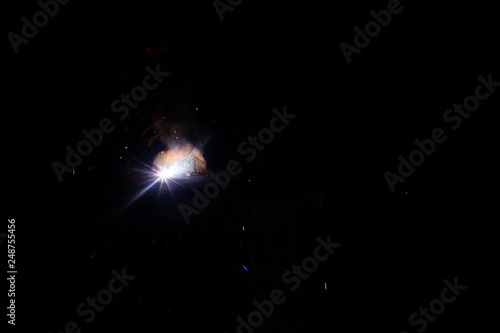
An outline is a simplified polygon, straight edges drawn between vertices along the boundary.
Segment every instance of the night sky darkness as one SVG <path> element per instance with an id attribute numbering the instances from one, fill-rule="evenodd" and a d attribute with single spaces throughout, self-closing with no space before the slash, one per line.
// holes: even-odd
<path id="1" fill-rule="evenodd" d="M 485 332 L 498 318 L 497 236 L 498 120 L 500 86 L 499 13 L 492 2 L 453 2 L 438 5 L 431 1 L 400 1 L 401 13 L 391 15 L 391 21 L 347 62 L 340 46 L 342 42 L 355 46 L 355 27 L 362 29 L 393 1 L 307 2 L 244 0 L 220 19 L 211 1 L 72 1 L 59 7 L 59 11 L 16 54 L 7 35 L 11 32 L 21 35 L 24 15 L 31 21 L 40 7 L 35 0 L 3 4 L 3 159 L 4 193 L 1 234 L 7 234 L 8 219 L 16 219 L 16 327 L 1 319 L 9 332 L 104 332 L 137 333 L 162 332 L 340 332 Z M 178 139 L 202 149 L 209 172 L 225 172 L 229 161 L 237 160 L 242 171 L 186 224 L 178 204 L 194 205 L 195 189 L 201 190 L 214 179 L 202 174 L 168 187 L 159 182 L 143 194 L 145 176 L 138 171 L 151 167 L 156 154 Z M 74 148 L 107 117 L 115 127 L 72 172 L 64 173 L 60 182 L 52 166 L 54 161 L 65 164 L 67 145 Z M 419 141 L 429 140 L 437 127 L 447 136 L 392 192 L 384 173 L 398 174 L 399 156 L 407 160 Z M 142 83 L 148 67 L 170 73 L 127 114 L 112 111 L 112 102 Z M 291 119 L 253 159 L 239 152 L 240 144 L 269 126 L 272 118 L 286 107 Z M 294 275 L 300 286 L 285 279 L 286 272 L 314 254 L 319 238 L 341 244 L 304 279 Z M 494 82 L 479 91 L 489 95 L 461 124 L 442 118 L 448 109 L 475 94 L 479 75 Z M 443 287 L 454 282 L 467 288 L 439 314 L 417 315 L 413 327 L 408 318 L 420 308 L 439 307 Z M 252 328 L 248 316 L 258 308 L 252 303 L 270 300 L 273 290 L 283 291 L 284 301 Z M 117 294 L 104 291 L 121 285 L 116 275 L 133 276 Z M 108 303 L 91 307 L 88 299 L 113 295 Z M 8 284 L 4 284 L 2 307 L 6 313 Z M 7 253 L 7 239 L 2 237 L 2 252 Z M 9 269 L 4 255 L 3 273 Z"/>

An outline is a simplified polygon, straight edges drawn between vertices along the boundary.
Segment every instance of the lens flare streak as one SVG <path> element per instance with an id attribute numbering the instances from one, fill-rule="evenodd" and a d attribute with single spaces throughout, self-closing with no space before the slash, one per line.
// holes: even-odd
<path id="1" fill-rule="evenodd" d="M 159 183 L 159 190 L 162 194 L 162 189 L 165 184 L 170 193 L 172 190 L 171 186 L 181 186 L 186 181 L 186 177 L 206 172 L 206 162 L 201 151 L 197 148 L 189 144 L 184 144 L 172 148 L 165 152 L 160 152 L 156 157 L 151 166 L 144 164 L 144 168 L 136 169 L 137 173 L 142 173 L 147 178 L 145 185 L 138 192 L 128 199 L 121 212 L 136 201 L 154 186 Z"/>

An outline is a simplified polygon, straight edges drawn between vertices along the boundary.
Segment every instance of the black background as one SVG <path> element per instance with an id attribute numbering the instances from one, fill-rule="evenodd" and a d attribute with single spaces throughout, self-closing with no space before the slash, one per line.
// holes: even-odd
<path id="1" fill-rule="evenodd" d="M 31 327 L 43 332 L 62 332 L 66 321 L 78 321 L 83 332 L 191 332 L 205 330 L 236 332 L 236 316 L 246 317 L 254 309 L 251 301 L 267 299 L 274 288 L 286 289 L 280 274 L 312 254 L 317 237 L 330 235 L 342 245 L 338 253 L 320 266 L 255 332 L 306 332 L 417 331 L 408 324 L 408 316 L 440 295 L 444 279 L 457 280 L 469 287 L 425 330 L 429 332 L 482 331 L 495 322 L 496 284 L 497 132 L 498 90 L 455 131 L 443 124 L 443 112 L 474 92 L 479 74 L 500 82 L 498 10 L 491 2 L 451 2 L 438 5 L 430 1 L 401 2 L 404 8 L 348 65 L 338 45 L 343 41 L 352 45 L 355 25 L 361 28 L 372 19 L 369 11 L 385 9 L 388 2 L 334 2 L 244 1 L 220 21 L 210 1 L 157 1 L 105 2 L 75 0 L 59 7 L 59 13 L 15 54 L 6 36 L 3 45 L 3 134 L 4 220 L 16 218 L 16 331 Z M 117 162 L 127 145 L 131 156 L 154 156 L 155 152 L 134 135 L 145 127 L 132 116 L 122 123 L 113 118 L 118 127 L 83 163 L 76 174 L 59 183 L 50 163 L 64 160 L 66 145 L 76 146 L 81 129 L 95 128 L 101 118 L 110 116 L 110 102 L 142 81 L 145 66 L 159 64 L 171 74 L 159 94 L 170 106 L 166 113 L 193 117 L 197 130 L 189 135 L 205 142 L 204 152 L 210 171 L 222 170 L 229 159 L 240 159 L 236 149 L 241 140 L 267 126 L 274 107 L 298 115 L 243 171 L 188 227 L 169 198 L 147 194 L 129 206 L 125 205 L 141 186 Z M 397 172 L 398 155 L 408 156 L 415 147 L 414 140 L 428 138 L 436 127 L 444 128 L 449 138 L 392 194 L 383 176 L 385 171 Z M 77 305 L 107 286 L 112 270 L 127 266 L 136 279 L 87 325 L 75 312 Z M 40 7 L 33 1 L 3 4 L 4 33 L 20 33 L 22 16 L 30 18 Z M 191 203 L 191 188 L 179 192 L 180 201 Z M 251 273 L 237 268 L 244 263 Z M 133 134 L 123 132 L 128 124 Z"/>

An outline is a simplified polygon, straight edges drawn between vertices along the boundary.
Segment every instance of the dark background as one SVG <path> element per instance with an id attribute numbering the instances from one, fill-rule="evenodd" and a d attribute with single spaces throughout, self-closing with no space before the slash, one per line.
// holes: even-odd
<path id="1" fill-rule="evenodd" d="M 407 317 L 439 296 L 445 279 L 469 286 L 426 330 L 430 332 L 482 331 L 496 321 L 497 244 L 495 235 L 497 194 L 498 90 L 455 132 L 443 124 L 443 112 L 474 92 L 479 74 L 500 81 L 497 9 L 491 2 L 452 2 L 438 5 L 430 1 L 401 2 L 405 9 L 347 65 L 338 44 L 344 41 L 352 45 L 355 25 L 361 28 L 371 19 L 370 10 L 386 9 L 387 1 L 335 2 L 244 1 L 220 21 L 210 1 L 153 1 L 110 2 L 72 0 L 15 55 L 6 36 L 3 40 L 3 138 L 5 191 L 3 209 L 5 232 L 8 218 L 16 218 L 17 306 L 16 331 L 35 328 L 42 332 L 62 332 L 67 321 L 76 320 L 83 332 L 193 332 L 203 330 L 235 332 L 237 315 L 245 318 L 254 308 L 251 301 L 267 299 L 274 288 L 288 289 L 280 279 L 283 272 L 312 254 L 318 236 L 331 238 L 342 244 L 337 253 L 319 267 L 255 332 L 308 332 L 415 331 Z M 267 126 L 274 108 L 284 108 L 298 116 L 243 171 L 189 226 L 183 222 L 176 203 L 192 203 L 191 186 L 174 193 L 151 191 L 129 205 L 130 200 L 141 188 L 141 182 L 118 157 L 123 156 L 135 166 L 153 158 L 161 146 L 140 135 L 159 113 L 185 125 L 183 134 L 193 142 L 202 142 L 209 170 L 220 171 L 231 158 L 241 160 L 236 148 L 243 139 Z M 112 118 L 118 127 L 60 184 L 51 167 L 53 160 L 64 162 L 66 144 L 75 147 L 82 130 L 95 128 L 103 117 L 112 117 L 110 102 L 142 82 L 145 67 L 158 64 L 172 75 L 124 121 Z M 435 127 L 445 128 L 448 139 L 392 194 L 383 176 L 385 171 L 397 172 L 398 155 L 408 156 L 415 147 L 413 140 L 428 138 Z M 113 268 L 120 272 L 125 265 L 136 278 L 88 325 L 75 312 L 76 306 L 107 286 Z M 21 33 L 21 18 L 40 10 L 35 0 L 3 4 L 4 37 L 9 32 Z"/>

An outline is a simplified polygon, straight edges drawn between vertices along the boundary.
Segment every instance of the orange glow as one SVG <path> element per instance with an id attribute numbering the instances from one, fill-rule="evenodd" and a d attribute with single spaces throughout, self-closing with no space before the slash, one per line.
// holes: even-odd
<path id="1" fill-rule="evenodd" d="M 206 172 L 206 162 L 201 151 L 197 148 L 189 144 L 185 144 L 183 145 L 177 145 L 172 147 L 166 151 L 161 151 L 154 160 L 154 165 L 158 170 L 167 169 L 172 173 L 169 177 L 184 174 L 189 175 L 193 172 Z"/>

